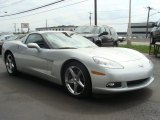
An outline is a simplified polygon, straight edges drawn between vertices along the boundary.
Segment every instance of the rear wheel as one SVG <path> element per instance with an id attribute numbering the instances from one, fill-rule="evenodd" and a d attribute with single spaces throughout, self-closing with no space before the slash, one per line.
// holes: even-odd
<path id="1" fill-rule="evenodd" d="M 118 41 L 114 41 L 113 43 L 113 47 L 118 47 L 119 44 Z"/>
<path id="2" fill-rule="evenodd" d="M 9 52 L 9 54 L 8 52 L 5 58 L 5 63 L 7 71 L 9 75 L 16 75 L 17 74 L 17 70 L 15 60 L 13 55 L 11 55 L 13 54 Z"/>
<path id="3" fill-rule="evenodd" d="M 91 81 L 90 76 L 88 72 L 88 71 L 85 66 L 78 62 L 73 62 L 69 63 L 69 64 L 65 66 L 62 78 L 63 78 L 63 84 L 66 90 L 71 96 L 78 97 L 86 97 L 90 95 L 91 93 Z"/>

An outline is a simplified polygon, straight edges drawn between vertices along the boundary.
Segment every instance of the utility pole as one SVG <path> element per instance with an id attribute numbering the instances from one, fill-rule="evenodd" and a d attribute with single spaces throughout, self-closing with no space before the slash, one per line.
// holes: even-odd
<path id="1" fill-rule="evenodd" d="M 14 25 L 15 32 L 16 34 L 16 30 L 17 26 L 16 28 L 17 24 L 18 23 L 13 23 Z"/>
<path id="2" fill-rule="evenodd" d="M 94 7 L 95 11 L 94 10 L 95 14 L 94 12 L 95 15 L 95 26 L 97 26 L 97 0 L 94 0 L 94 5 L 95 9 Z"/>
<path id="3" fill-rule="evenodd" d="M 46 18 L 46 20 L 46 31 L 48 27 L 47 20 Z"/>
<path id="4" fill-rule="evenodd" d="M 131 27 L 131 0 L 129 0 L 129 19 L 127 33 L 127 45 L 131 45 L 131 38 L 132 34 Z"/>
<path id="5" fill-rule="evenodd" d="M 148 6 L 147 8 L 148 10 L 147 22 L 146 31 L 146 38 L 148 38 L 148 29 L 149 23 L 150 11 L 154 8 L 152 8 Z"/>
<path id="6" fill-rule="evenodd" d="M 89 15 L 90 25 L 91 27 L 91 23 L 92 17 L 91 19 L 92 15 L 91 17 L 92 13 L 90 12 L 89 11 L 90 17 Z"/>

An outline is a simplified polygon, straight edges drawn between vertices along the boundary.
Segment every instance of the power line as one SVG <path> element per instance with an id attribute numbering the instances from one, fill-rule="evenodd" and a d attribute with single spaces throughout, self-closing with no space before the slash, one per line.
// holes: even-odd
<path id="1" fill-rule="evenodd" d="M 16 15 L 29 12 L 32 11 L 46 7 L 51 6 L 51 5 L 59 3 L 64 1 L 66 0 L 61 0 L 51 3 L 38 7 L 31 9 L 20 12 L 7 15 L 0 16 L 0 17 L 4 17 Z"/>
<path id="2" fill-rule="evenodd" d="M 84 0 L 82 1 L 81 1 L 70 4 L 63 6 L 52 9 L 44 11 L 31 14 L 19 17 L 7 19 L 0 20 L 1 21 L 3 21 L 15 19 L 26 17 L 39 14 L 51 11 L 63 8 L 68 7 L 73 5 L 80 4 L 80 3 L 88 1 L 89 0 Z"/>
<path id="3" fill-rule="evenodd" d="M 25 0 L 19 0 L 12 3 L 4 5 L 6 4 L 2 5 L 4 4 L 0 4 L 0 8 L 4 8 L 18 4 L 24 1 Z"/>

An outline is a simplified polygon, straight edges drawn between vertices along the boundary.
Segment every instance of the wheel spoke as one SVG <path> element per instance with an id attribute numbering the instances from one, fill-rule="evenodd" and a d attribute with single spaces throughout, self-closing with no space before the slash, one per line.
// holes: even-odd
<path id="1" fill-rule="evenodd" d="M 76 94 L 77 93 L 78 85 L 77 83 L 74 83 L 74 94 Z"/>
<path id="2" fill-rule="evenodd" d="M 9 67 L 9 63 L 7 62 L 6 61 L 6 66 Z"/>
<path id="3" fill-rule="evenodd" d="M 8 61 L 11 62 L 12 62 L 11 56 L 8 56 Z"/>
<path id="4" fill-rule="evenodd" d="M 79 79 L 82 73 L 81 72 L 80 70 L 76 76 L 77 79 Z"/>
<path id="5" fill-rule="evenodd" d="M 12 68 L 14 68 L 14 64 L 13 63 L 11 64 Z"/>
<path id="6" fill-rule="evenodd" d="M 83 88 L 84 88 L 84 84 L 79 80 L 77 83 Z"/>
<path id="7" fill-rule="evenodd" d="M 73 78 L 76 78 L 76 75 L 72 68 L 70 66 L 69 70 Z"/>

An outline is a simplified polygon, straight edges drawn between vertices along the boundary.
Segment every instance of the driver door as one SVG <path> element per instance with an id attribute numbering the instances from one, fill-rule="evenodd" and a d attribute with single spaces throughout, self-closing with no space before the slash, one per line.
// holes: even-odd
<path id="1" fill-rule="evenodd" d="M 43 38 L 40 34 L 34 33 L 35 34 L 30 34 L 26 40 L 25 42 L 26 46 L 26 48 L 22 51 L 21 52 L 22 57 L 23 55 L 22 59 L 23 57 L 23 65 L 24 71 L 32 74 L 37 74 L 39 77 L 39 74 L 45 75 L 49 74 L 47 72 L 47 62 L 46 57 L 49 47 Z M 39 51 L 35 48 L 28 48 L 27 45 L 29 43 L 37 43 L 41 49 L 41 51 Z"/>

